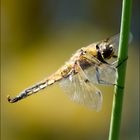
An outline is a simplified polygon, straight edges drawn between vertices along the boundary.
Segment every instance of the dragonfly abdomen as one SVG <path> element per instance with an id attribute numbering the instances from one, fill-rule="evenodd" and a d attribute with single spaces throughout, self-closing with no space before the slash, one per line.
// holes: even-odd
<path id="1" fill-rule="evenodd" d="M 60 70 L 50 76 L 45 80 L 38 83 L 26 89 L 20 93 L 20 94 L 13 98 L 10 98 L 10 96 L 7 97 L 9 102 L 12 103 L 16 102 L 29 96 L 36 93 L 45 88 L 49 86 L 62 79 L 63 77 L 62 73 L 60 72 L 62 72 L 61 68 Z"/>
<path id="2" fill-rule="evenodd" d="M 12 103 L 16 102 L 24 98 L 26 98 L 26 97 L 38 92 L 39 91 L 47 87 L 48 85 L 48 83 L 46 82 L 41 82 L 28 88 L 23 91 L 18 95 L 14 98 L 10 98 L 10 96 L 8 96 L 8 100 L 11 104 Z"/>

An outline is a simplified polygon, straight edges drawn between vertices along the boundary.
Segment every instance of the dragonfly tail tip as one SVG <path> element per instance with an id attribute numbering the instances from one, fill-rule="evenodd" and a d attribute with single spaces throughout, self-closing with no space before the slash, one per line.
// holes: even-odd
<path id="1" fill-rule="evenodd" d="M 10 98 L 10 94 L 9 96 L 8 94 L 7 99 L 9 103 L 13 103 L 17 101 L 16 98 L 12 98 L 14 99 Z"/>

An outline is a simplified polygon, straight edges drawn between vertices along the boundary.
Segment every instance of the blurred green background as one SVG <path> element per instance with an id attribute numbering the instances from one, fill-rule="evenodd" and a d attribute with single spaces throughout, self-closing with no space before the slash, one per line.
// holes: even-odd
<path id="1" fill-rule="evenodd" d="M 121 1 L 113 1 L 109 0 L 105 1 L 99 0 L 58 0 L 2 0 L 1 3 L 1 60 L 1 139 L 4 140 L 107 140 L 108 138 L 110 118 L 112 105 L 113 87 L 101 87 L 103 94 L 103 106 L 101 111 L 99 112 L 94 111 L 75 103 L 71 102 L 57 84 L 42 91 L 38 94 L 14 104 L 9 104 L 6 99 L 6 97 L 9 93 L 12 97 L 14 96 L 24 89 L 44 78 L 55 71 L 78 49 L 89 44 L 107 37 L 118 32 L 120 27 L 121 9 Z M 126 84 L 123 108 L 122 120 L 120 138 L 122 140 L 138 140 L 139 128 L 138 124 L 139 120 L 139 55 L 138 39 L 140 34 L 138 25 L 140 24 L 138 9 L 138 0 L 134 0 L 133 3 L 131 30 L 133 34 L 134 38 L 129 48 L 129 55 L 126 80 Z"/>

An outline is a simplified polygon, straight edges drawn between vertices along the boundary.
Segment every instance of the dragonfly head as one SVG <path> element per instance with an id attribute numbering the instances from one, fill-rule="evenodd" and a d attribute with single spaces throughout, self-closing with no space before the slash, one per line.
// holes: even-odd
<path id="1" fill-rule="evenodd" d="M 101 54 L 104 59 L 111 59 L 109 58 L 114 57 L 115 50 L 114 49 L 113 45 L 111 44 L 100 44 L 99 49 Z"/>

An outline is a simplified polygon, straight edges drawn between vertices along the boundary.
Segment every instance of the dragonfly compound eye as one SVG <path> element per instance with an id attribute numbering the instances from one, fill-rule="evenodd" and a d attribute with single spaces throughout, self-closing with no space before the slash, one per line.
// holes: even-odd
<path id="1" fill-rule="evenodd" d="M 106 46 L 103 50 L 102 55 L 105 59 L 109 59 L 111 57 L 113 57 L 111 56 L 115 53 L 114 52 L 112 45 L 110 45 Z"/>

